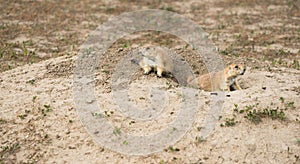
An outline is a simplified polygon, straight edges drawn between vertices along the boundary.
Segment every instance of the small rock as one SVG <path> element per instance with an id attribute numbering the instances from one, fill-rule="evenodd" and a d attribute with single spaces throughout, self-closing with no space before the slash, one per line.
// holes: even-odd
<path id="1" fill-rule="evenodd" d="M 68 145 L 70 146 L 67 148 L 72 149 L 76 149 L 76 147 L 72 145 Z"/>
<path id="2" fill-rule="evenodd" d="M 120 52 L 124 50 L 123 48 L 120 48 L 116 51 L 119 52 Z"/>
<path id="3" fill-rule="evenodd" d="M 211 95 L 217 95 L 219 94 L 215 92 L 211 92 Z"/>
<path id="4" fill-rule="evenodd" d="M 70 134 L 70 131 L 68 130 L 64 133 L 69 134 Z"/>
<path id="5" fill-rule="evenodd" d="M 91 104 L 96 100 L 92 99 L 89 99 L 91 100 L 87 100 L 86 102 L 87 104 Z"/>

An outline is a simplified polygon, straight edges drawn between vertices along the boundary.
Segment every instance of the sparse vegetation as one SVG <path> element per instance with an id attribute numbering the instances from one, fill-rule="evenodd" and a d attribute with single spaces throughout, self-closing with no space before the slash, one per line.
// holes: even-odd
<path id="1" fill-rule="evenodd" d="M 129 43 L 124 43 L 122 47 L 124 48 L 128 48 L 130 46 Z"/>
<path id="2" fill-rule="evenodd" d="M 109 74 L 111 72 L 107 70 L 102 70 L 100 71 L 106 74 Z"/>
<path id="3" fill-rule="evenodd" d="M 7 123 L 7 121 L 1 118 L 0 119 L 0 125 L 3 124 Z"/>
<path id="4" fill-rule="evenodd" d="M 35 80 L 33 79 L 29 80 L 25 83 L 28 83 L 32 85 L 35 83 Z"/>
<path id="5" fill-rule="evenodd" d="M 47 104 L 43 105 L 43 107 L 39 107 L 37 108 L 38 110 L 42 115 L 43 116 L 45 117 L 46 116 L 48 115 L 46 114 L 52 111 L 52 107 L 51 109 L 50 105 L 45 105 Z"/>
<path id="6" fill-rule="evenodd" d="M 286 108 L 293 109 L 293 110 L 297 107 L 294 106 L 294 102 L 287 102 L 285 105 Z"/>
<path id="7" fill-rule="evenodd" d="M 169 146 L 168 149 L 170 152 L 177 152 L 181 150 L 178 148 L 174 148 L 173 146 Z"/>
<path id="8" fill-rule="evenodd" d="M 184 102 L 185 100 L 185 96 L 183 92 L 178 92 L 176 93 L 177 95 L 181 100 L 181 102 Z"/>
<path id="9" fill-rule="evenodd" d="M 294 69 L 300 70 L 300 65 L 298 60 L 294 59 L 292 64 L 292 68 L 296 68 Z M 300 54 L 300 49 L 299 52 Z"/>
<path id="10" fill-rule="evenodd" d="M 197 130 L 200 131 L 201 131 L 202 127 L 197 127 Z"/>
<path id="11" fill-rule="evenodd" d="M 300 145 L 300 138 L 296 140 L 297 144 Z"/>
<path id="12" fill-rule="evenodd" d="M 115 127 L 113 131 L 113 134 L 117 136 L 120 136 L 121 134 L 121 128 Z"/>
<path id="13" fill-rule="evenodd" d="M 257 124 L 261 122 L 263 118 L 270 118 L 274 120 L 277 119 L 283 121 L 287 118 L 286 117 L 285 111 L 289 109 L 295 109 L 294 102 L 286 102 L 285 104 L 285 99 L 282 97 L 279 98 L 279 99 L 284 108 L 280 108 L 279 106 L 273 107 L 271 107 L 275 105 L 273 103 L 269 104 L 271 105 L 263 108 L 262 109 L 259 105 L 259 103 L 257 103 L 253 105 L 248 105 L 243 109 L 239 110 L 238 106 L 239 105 L 235 104 L 234 105 L 233 111 L 241 114 L 244 113 L 245 113 L 244 118 L 245 118 L 254 123 Z M 223 124 L 220 125 L 222 126 L 230 126 L 235 125 L 234 120 L 235 119 L 226 119 L 226 121 L 225 125 Z"/>
<path id="14" fill-rule="evenodd" d="M 262 121 L 262 118 L 264 118 L 268 117 L 274 119 L 286 120 L 285 119 L 286 117 L 284 111 L 278 108 L 274 109 L 264 108 L 266 109 L 260 110 L 255 109 L 251 110 L 246 110 L 246 113 L 245 118 L 246 118 L 252 122 L 256 124 L 257 124 Z"/>
<path id="15" fill-rule="evenodd" d="M 232 109 L 236 112 L 238 112 L 238 104 L 234 104 L 234 109 Z"/>
<path id="16" fill-rule="evenodd" d="M 41 60 L 34 54 L 36 53 L 32 50 L 30 50 L 30 47 L 33 47 L 33 42 L 30 40 L 26 40 L 28 41 L 18 42 L 13 42 L 15 43 L 7 42 L 0 42 L 0 60 L 5 60 L 14 61 L 10 63 L 12 64 L 6 65 L 1 65 L 2 67 L 1 69 L 7 70 L 13 68 L 17 66 L 17 63 L 26 64 Z"/>
<path id="17" fill-rule="evenodd" d="M 165 10 L 169 11 L 174 12 L 174 10 L 172 6 L 167 6 L 169 7 L 161 7 L 160 10 Z"/>
<path id="18" fill-rule="evenodd" d="M 166 8 L 166 10 L 174 12 L 174 11 L 173 7 L 169 6 Z"/>
<path id="19" fill-rule="evenodd" d="M 7 144 L 0 147 L 1 148 L 0 153 L 0 161 L 1 163 L 1 159 L 5 157 L 3 156 L 7 156 L 11 154 L 15 154 L 16 152 L 20 150 L 20 148 L 21 148 L 19 143 L 10 143 L 12 144 Z"/>
<path id="20" fill-rule="evenodd" d="M 36 102 L 37 96 L 33 96 L 32 101 L 34 104 Z"/>
<path id="21" fill-rule="evenodd" d="M 25 119 L 28 115 L 26 114 L 22 114 L 17 116 L 21 119 Z"/>
<path id="22" fill-rule="evenodd" d="M 104 115 L 100 113 L 94 112 L 91 113 L 93 117 L 104 117 Z"/>
<path id="23" fill-rule="evenodd" d="M 236 118 L 226 118 L 225 121 L 224 125 L 223 123 L 219 125 L 222 127 L 226 126 L 227 127 L 235 126 L 237 122 L 235 119 Z"/>
<path id="24" fill-rule="evenodd" d="M 300 87 L 294 87 L 294 93 L 289 85 L 284 88 L 275 88 L 282 90 L 281 96 L 285 96 L 278 106 L 278 101 L 270 97 L 274 104 L 260 105 L 254 104 L 251 97 L 239 103 L 248 103 L 247 107 L 242 104 L 235 104 L 233 116 L 219 117 L 225 128 L 217 129 L 226 132 L 240 130 L 238 135 L 223 135 L 215 132 L 207 141 L 201 137 L 194 137 L 201 131 L 201 127 L 192 127 L 191 134 L 197 133 L 193 138 L 187 137 L 178 144 L 183 147 L 177 154 L 175 146 L 166 147 L 166 152 L 157 153 L 144 157 L 131 158 L 125 155 L 118 155 L 105 148 L 97 148 L 90 137 L 82 139 L 82 130 L 74 119 L 75 109 L 65 97 L 72 92 L 58 91 L 68 88 L 68 82 L 52 90 L 47 88 L 49 80 L 42 78 L 51 77 L 52 86 L 57 84 L 56 77 L 67 79 L 60 73 L 69 74 L 70 65 L 61 65 L 55 70 L 59 58 L 21 69 L 10 70 L 23 65 L 61 56 L 69 57 L 65 60 L 75 59 L 79 48 L 92 31 L 114 16 L 135 10 L 154 9 L 163 9 L 169 11 L 175 11 L 179 14 L 192 20 L 197 24 L 202 26 L 218 49 L 225 64 L 229 62 L 245 62 L 251 69 L 268 71 L 272 74 L 282 73 L 287 79 L 300 69 L 299 63 L 300 49 L 299 52 L 300 31 L 299 24 L 296 20 L 299 16 L 299 4 L 297 0 L 279 1 L 235 1 L 231 0 L 206 2 L 198 1 L 185 2 L 181 1 L 87 1 L 80 3 L 62 0 L 59 4 L 54 1 L 2 1 L 1 7 L 0 39 L 0 70 L 3 74 L 0 79 L 0 86 L 4 91 L 0 97 L 2 112 L 0 122 L 1 143 L 0 148 L 0 163 L 41 163 L 46 161 L 59 162 L 61 157 L 66 154 L 73 155 L 67 151 L 77 152 L 81 150 L 99 150 L 83 152 L 87 163 L 115 162 L 150 163 L 213 163 L 230 161 L 237 163 L 246 161 L 264 161 L 288 163 L 296 163 L 300 161 L 299 154 L 300 138 L 296 135 L 295 128 L 300 125 L 300 118 L 297 112 L 299 107 L 296 100 L 288 100 L 300 94 Z M 103 54 L 96 72 L 95 85 L 103 94 L 111 93 L 110 79 L 115 67 L 121 57 L 136 47 L 150 43 L 169 47 L 188 61 L 192 66 L 192 72 L 198 75 L 204 74 L 207 68 L 202 60 L 210 59 L 205 53 L 200 57 L 194 54 L 195 49 L 201 51 L 196 45 L 188 45 L 186 41 L 192 41 L 197 34 L 188 35 L 190 31 L 178 28 L 177 32 L 189 37 L 182 42 L 177 41 L 184 38 L 161 32 L 146 31 L 122 38 L 116 42 Z M 98 117 L 114 120 L 110 111 L 116 104 L 110 104 L 106 112 L 91 113 L 94 119 Z M 252 127 L 252 122 L 265 122 L 269 123 L 273 120 L 276 130 L 266 130 L 264 126 Z M 199 123 L 207 106 L 211 104 L 211 101 L 205 101 L 205 105 L 195 117 L 198 121 L 194 125 L 206 127 Z M 170 83 L 168 89 L 172 89 L 170 103 L 174 99 L 184 101 L 185 97 L 180 95 L 173 95 L 177 87 Z M 131 128 L 142 128 L 139 120 L 133 121 L 129 118 L 122 124 L 122 128 L 129 123 Z M 255 92 L 254 96 L 262 92 L 266 93 L 274 89 L 264 83 L 261 90 Z M 244 145 L 243 139 L 253 138 L 251 135 L 260 140 L 253 144 Z M 276 142 L 282 142 L 283 147 L 269 145 L 274 138 L 267 136 L 276 135 Z M 115 135 L 124 135 L 119 127 L 109 131 Z M 139 103 L 147 99 L 144 95 L 138 95 Z M 175 118 L 175 113 L 181 115 L 175 107 L 170 114 Z M 59 142 L 50 145 L 46 139 L 53 139 Z M 11 85 L 21 85 L 15 93 L 15 87 L 10 87 L 9 81 L 12 81 Z M 203 96 L 208 96 L 200 92 L 196 96 L 202 101 Z M 296 70 L 284 69 L 275 69 L 272 64 L 276 67 L 288 67 Z M 226 151 L 225 155 L 218 153 L 211 153 L 215 147 L 217 152 Z M 285 141 L 283 133 L 289 130 L 289 135 Z M 129 144 L 126 140 L 119 140 L 123 146 Z M 100 161 L 96 157 L 100 155 L 107 158 Z M 43 67 L 48 64 L 53 65 L 45 71 Z M 73 161 L 77 160 L 82 157 L 74 155 Z M 287 84 L 290 80 L 277 79 Z M 250 88 L 240 93 L 253 92 Z M 234 99 L 236 93 L 225 99 Z M 152 21 L 150 14 L 144 18 Z M 260 146 L 269 148 L 267 153 Z M 251 125 L 243 126 L 240 121 Z M 275 80 L 276 76 L 265 78 Z M 42 65 L 41 72 L 36 67 Z M 202 45 L 201 39 L 196 42 Z M 53 107 L 59 108 L 65 110 L 57 110 Z M 166 111 L 168 121 L 169 111 Z M 255 153 L 250 155 L 255 147 Z M 124 26 L 123 30 L 130 29 Z M 285 152 L 286 145 L 289 150 Z M 101 129 L 96 132 L 101 134 Z M 114 39 L 113 36 L 107 39 Z M 203 15 L 208 18 L 203 19 Z M 228 138 L 231 136 L 238 138 Z M 183 161 L 178 161 L 182 157 Z M 276 158 L 272 159 L 275 154 Z"/>
<path id="25" fill-rule="evenodd" d="M 112 111 L 104 111 L 104 115 L 107 117 L 109 117 L 113 114 L 115 113 Z"/>
<path id="26" fill-rule="evenodd" d="M 281 103 L 284 103 L 284 99 L 285 98 L 281 97 L 280 98 Z"/>
<path id="27" fill-rule="evenodd" d="M 45 104 L 44 106 L 46 110 L 46 112 L 48 112 L 52 111 L 52 108 L 51 110 L 50 105 Z"/>
<path id="28" fill-rule="evenodd" d="M 206 141 L 202 136 L 198 136 L 194 139 L 196 139 L 196 142 L 201 143 L 201 142 L 205 142 Z"/>
<path id="29" fill-rule="evenodd" d="M 124 141 L 123 142 L 124 145 L 128 145 L 128 143 L 126 140 Z"/>
<path id="30" fill-rule="evenodd" d="M 42 106 L 44 107 L 38 106 L 36 111 L 35 103 L 37 98 L 37 96 L 35 96 L 32 98 L 33 106 L 33 110 L 30 110 L 26 109 L 25 108 L 24 113 L 18 114 L 17 117 L 22 120 L 23 120 L 29 116 L 30 115 L 36 115 L 40 114 L 44 117 L 47 116 L 48 113 L 52 111 L 52 108 L 50 107 L 51 106 L 46 104 Z"/>

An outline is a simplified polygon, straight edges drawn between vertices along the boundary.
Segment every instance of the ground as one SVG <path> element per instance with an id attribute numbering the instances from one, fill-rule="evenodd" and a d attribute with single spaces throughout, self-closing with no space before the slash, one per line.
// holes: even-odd
<path id="1" fill-rule="evenodd" d="M 133 1 L 64 1 L 27 1 L 2 1 L 0 7 L 0 89 L 0 163 L 71 163 L 75 162 L 88 163 L 300 163 L 300 80 L 300 0 L 270 0 L 262 1 L 254 0 L 192 1 L 161 1 L 157 0 Z M 225 64 L 234 63 L 244 63 L 247 68 L 246 74 L 239 78 L 243 90 L 235 91 L 228 93 L 217 119 L 213 132 L 206 138 L 199 137 L 204 128 L 205 116 L 209 111 L 213 94 L 199 90 L 196 96 L 199 100 L 199 108 L 191 128 L 181 140 L 167 147 L 160 152 L 144 156 L 132 156 L 116 152 L 98 144 L 87 131 L 77 114 L 73 94 L 73 70 L 80 46 L 97 27 L 120 13 L 143 9 L 161 9 L 178 13 L 194 21 L 206 31 L 220 53 Z M 95 93 L 98 105 L 110 114 L 106 117 L 124 132 L 136 134 L 146 134 L 160 130 L 177 117 L 179 103 L 186 101 L 174 79 L 168 77 L 158 78 L 153 74 L 143 75 L 141 70 L 136 73 L 131 81 L 129 99 L 138 106 L 144 107 L 150 104 L 148 87 L 157 86 L 167 92 L 169 102 L 158 120 L 142 122 L 122 117 L 112 99 L 110 82 L 116 66 L 123 56 L 140 46 L 147 44 L 165 46 L 182 56 L 189 64 L 196 75 L 208 72 L 205 65 L 190 46 L 175 36 L 163 32 L 143 31 L 120 39 L 110 47 L 99 64 L 95 77 Z"/>

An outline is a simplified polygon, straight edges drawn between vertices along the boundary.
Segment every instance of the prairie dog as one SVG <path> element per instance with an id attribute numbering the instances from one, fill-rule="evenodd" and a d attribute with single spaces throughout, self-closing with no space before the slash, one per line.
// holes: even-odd
<path id="1" fill-rule="evenodd" d="M 143 48 L 139 51 L 139 55 L 143 56 L 143 58 L 139 63 L 140 67 L 144 70 L 144 74 L 149 74 L 152 69 L 157 72 L 157 76 L 160 77 L 162 77 L 163 73 L 172 73 L 174 67 L 173 62 L 173 61 L 170 55 L 170 51 L 167 48 L 150 46 L 149 47 Z"/>
<path id="2" fill-rule="evenodd" d="M 191 77 L 188 78 L 187 82 L 190 87 L 202 89 L 206 91 L 227 91 L 229 92 L 231 87 L 235 89 L 236 90 L 238 90 L 242 89 L 239 85 L 236 80 L 237 76 L 242 75 L 243 75 L 246 70 L 245 66 L 241 64 L 231 64 L 222 71 L 209 73 L 210 74 L 205 74 L 198 77 L 194 79 Z"/>

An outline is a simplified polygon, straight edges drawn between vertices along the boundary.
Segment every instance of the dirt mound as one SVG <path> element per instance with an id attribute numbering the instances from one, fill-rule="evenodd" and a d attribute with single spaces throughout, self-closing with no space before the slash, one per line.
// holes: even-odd
<path id="1" fill-rule="evenodd" d="M 27 65 L 5 72 L 1 72 L 0 105 L 1 116 L 0 120 L 1 132 L 1 161 L 6 162 L 32 162 L 36 161 L 53 162 L 83 162 L 95 163 L 104 162 L 108 163 L 125 162 L 176 162 L 180 163 L 215 162 L 263 162 L 268 161 L 278 163 L 291 163 L 299 161 L 300 118 L 299 87 L 300 71 L 286 68 L 271 68 L 271 72 L 266 72 L 254 70 L 249 70 L 239 79 L 244 90 L 230 92 L 225 98 L 222 110 L 217 115 L 214 131 L 205 139 L 200 137 L 201 131 L 206 127 L 205 122 L 206 115 L 210 112 L 212 93 L 199 91 L 197 95 L 199 100 L 198 111 L 192 127 L 184 137 L 174 145 L 167 147 L 159 153 L 143 157 L 122 155 L 98 145 L 87 132 L 77 115 L 74 104 L 72 87 L 73 77 L 72 72 L 64 70 L 71 70 L 75 57 L 61 57 L 31 65 Z M 130 83 L 129 92 L 130 101 L 140 107 L 146 107 L 150 104 L 149 93 L 151 87 L 157 87 L 166 92 L 168 96 L 168 102 L 157 120 L 143 122 L 125 117 L 117 111 L 117 106 L 113 101 L 111 92 L 107 93 L 102 85 L 96 85 L 95 92 L 99 106 L 110 115 L 108 119 L 126 133 L 139 134 L 147 134 L 159 131 L 165 127 L 178 116 L 178 108 L 185 98 L 176 84 L 172 80 L 165 78 L 158 78 L 151 75 L 142 75 Z"/>
<path id="2" fill-rule="evenodd" d="M 59 4 L 55 1 L 2 1 L 0 7 L 0 94 L 0 163 L 154 163 L 300 163 L 300 107 L 299 103 L 300 85 L 300 49 L 299 35 L 300 23 L 300 1 L 292 0 L 283 1 L 279 0 L 246 0 L 242 1 L 230 0 L 218 0 L 155 1 L 151 0 L 141 1 L 96 1 L 92 0 L 72 2 L 68 0 L 61 0 Z M 113 100 L 111 81 L 116 66 L 122 58 L 136 48 L 146 45 L 163 46 L 171 49 L 187 62 L 196 76 L 209 72 L 205 63 L 195 52 L 193 46 L 173 35 L 159 31 L 142 31 L 119 39 L 107 50 L 97 68 L 93 82 L 96 101 L 88 99 L 87 103 L 96 102 L 99 108 L 104 110 L 103 116 L 117 127 L 113 132 L 117 135 L 124 133 L 142 135 L 158 132 L 182 115 L 180 113 L 180 104 L 188 101 L 187 96 L 194 96 L 199 100 L 197 114 L 194 115 L 194 121 L 189 131 L 176 144 L 172 144 L 160 152 L 145 156 L 130 156 L 118 153 L 98 144 L 93 138 L 94 133 L 89 133 L 78 116 L 75 106 L 73 87 L 73 70 L 80 46 L 97 27 L 112 18 L 126 12 L 146 9 L 160 9 L 177 13 L 193 21 L 201 27 L 216 46 L 225 66 L 231 63 L 243 63 L 248 67 L 246 74 L 238 79 L 244 90 L 231 92 L 218 102 L 222 105 L 222 111 L 212 109 L 213 99 L 221 94 L 199 91 L 194 95 L 184 95 L 175 80 L 167 77 L 158 78 L 152 73 L 146 76 L 140 71 L 136 72 L 130 81 L 128 101 L 140 108 L 151 109 L 151 89 L 155 88 L 156 93 L 165 93 L 165 102 L 161 112 L 155 120 L 141 121 L 126 117 L 120 112 L 117 103 Z M 180 75 L 179 82 L 187 78 Z M 124 145 L 130 146 L 130 142 L 123 141 Z M 207 134 L 206 138 L 202 135 Z"/>

